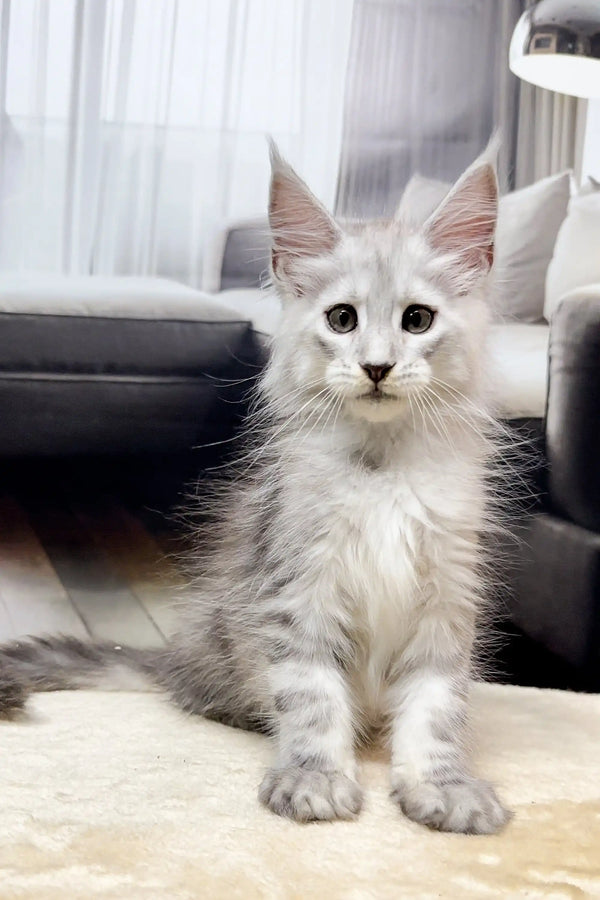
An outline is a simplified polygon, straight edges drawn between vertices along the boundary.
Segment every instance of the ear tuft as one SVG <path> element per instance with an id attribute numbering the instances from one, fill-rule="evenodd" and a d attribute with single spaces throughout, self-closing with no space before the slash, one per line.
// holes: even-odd
<path id="1" fill-rule="evenodd" d="M 430 244 L 436 251 L 455 255 L 460 268 L 473 275 L 486 273 L 492 265 L 494 256 L 494 238 L 497 219 L 498 201 L 498 186 L 494 167 L 490 162 L 478 160 L 459 180 L 453 189 L 425 224 L 425 234 Z"/>
<path id="2" fill-rule="evenodd" d="M 340 239 L 340 231 L 334 220 L 282 156 L 273 140 L 269 139 L 270 158 L 272 170 L 269 203 L 269 218 L 273 241 L 272 250 L 272 266 L 274 278 L 297 293 L 302 293 L 301 270 L 303 260 L 323 255 L 332 251 Z"/>

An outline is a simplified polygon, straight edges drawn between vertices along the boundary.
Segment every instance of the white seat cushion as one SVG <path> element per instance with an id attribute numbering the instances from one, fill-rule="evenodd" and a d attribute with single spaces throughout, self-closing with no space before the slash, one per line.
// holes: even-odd
<path id="1" fill-rule="evenodd" d="M 545 412 L 548 371 L 548 349 L 550 328 L 547 324 L 510 323 L 494 325 L 490 337 L 490 346 L 497 400 L 501 416 L 508 419 L 523 418 L 544 418 Z"/>
<path id="2" fill-rule="evenodd" d="M 102 317 L 137 319 L 183 319 L 209 321 L 235 321 L 240 317 L 219 299 L 177 282 L 159 278 L 126 276 L 68 276 L 40 273 L 1 273 L 0 278 L 0 312 L 12 313 Z"/>
<path id="3" fill-rule="evenodd" d="M 252 288 L 241 288 L 222 291 L 211 296 L 217 298 L 230 309 L 236 311 L 239 318 L 246 318 L 251 321 L 255 331 L 271 336 L 274 332 L 281 311 L 281 303 L 275 291 L 271 290 Z"/>

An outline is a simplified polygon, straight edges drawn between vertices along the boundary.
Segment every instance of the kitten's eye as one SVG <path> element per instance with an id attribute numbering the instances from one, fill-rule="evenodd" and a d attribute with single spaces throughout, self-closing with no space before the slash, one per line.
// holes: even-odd
<path id="1" fill-rule="evenodd" d="M 328 323 L 332 330 L 338 333 L 347 333 L 355 329 L 358 323 L 358 318 L 356 310 L 351 305 L 337 305 L 328 311 L 326 315 Z"/>
<path id="2" fill-rule="evenodd" d="M 434 318 L 434 311 L 425 306 L 410 305 L 404 312 L 402 319 L 402 328 L 407 331 L 414 334 L 420 334 L 426 332 L 432 325 Z"/>

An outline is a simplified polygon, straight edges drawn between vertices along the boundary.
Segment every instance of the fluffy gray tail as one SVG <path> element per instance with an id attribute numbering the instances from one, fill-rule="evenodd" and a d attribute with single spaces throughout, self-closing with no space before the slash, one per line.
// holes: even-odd
<path id="1" fill-rule="evenodd" d="M 13 711 L 22 707 L 30 693 L 37 692 L 93 688 L 134 690 L 158 681 L 159 664 L 162 653 L 160 649 L 141 650 L 123 646 L 115 643 L 88 643 L 73 637 L 60 636 L 56 637 L 35 637 L 16 641 L 0 646 L 0 715 Z"/>

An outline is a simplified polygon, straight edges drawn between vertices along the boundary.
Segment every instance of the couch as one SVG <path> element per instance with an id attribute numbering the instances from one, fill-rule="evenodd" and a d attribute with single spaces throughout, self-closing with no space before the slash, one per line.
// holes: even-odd
<path id="1" fill-rule="evenodd" d="M 170 453 L 184 452 L 193 446 L 220 441 L 230 436 L 243 413 L 246 381 L 265 362 L 265 347 L 247 316 L 196 290 L 165 279 L 133 277 L 65 276 L 42 274 L 1 273 L 0 278 L 0 420 L 5 424 L 0 439 L 0 454 L 3 458 Z"/>

